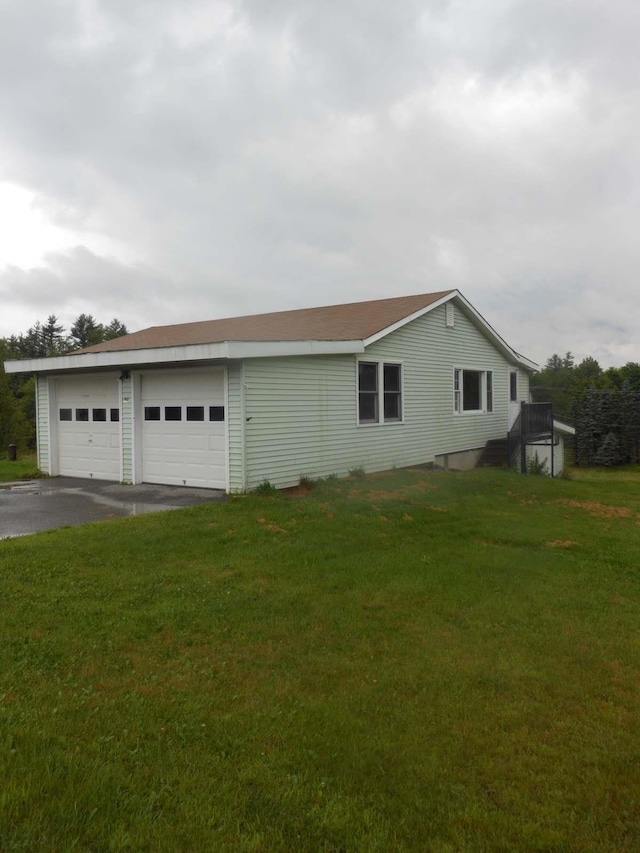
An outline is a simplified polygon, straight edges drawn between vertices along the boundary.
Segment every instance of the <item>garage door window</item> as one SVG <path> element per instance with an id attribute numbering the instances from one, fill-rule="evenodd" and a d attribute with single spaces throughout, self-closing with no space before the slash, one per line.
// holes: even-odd
<path id="1" fill-rule="evenodd" d="M 75 418 L 77 422 L 89 422 L 89 410 L 86 408 L 78 408 L 75 410 L 76 414 L 76 418 Z"/>
<path id="2" fill-rule="evenodd" d="M 225 418 L 225 410 L 224 406 L 209 406 L 209 420 L 212 422 L 224 422 Z"/>
<path id="3" fill-rule="evenodd" d="M 165 406 L 165 421 L 182 421 L 182 406 Z"/>
<path id="4" fill-rule="evenodd" d="M 92 418 L 94 422 L 106 422 L 107 418 L 106 417 L 106 409 L 102 408 L 94 408 L 92 411 Z"/>
<path id="5" fill-rule="evenodd" d="M 120 418 L 120 413 L 118 408 L 111 408 L 110 411 L 110 421 L 113 422 L 119 422 Z"/>
<path id="6" fill-rule="evenodd" d="M 147 421 L 160 421 L 160 406 L 151 406 L 145 407 L 144 414 L 144 419 Z"/>
<path id="7" fill-rule="evenodd" d="M 204 421 L 204 406 L 187 406 L 187 421 Z"/>
<path id="8" fill-rule="evenodd" d="M 60 421 L 72 421 L 72 409 L 68 408 L 61 408 L 59 411 L 59 417 Z"/>

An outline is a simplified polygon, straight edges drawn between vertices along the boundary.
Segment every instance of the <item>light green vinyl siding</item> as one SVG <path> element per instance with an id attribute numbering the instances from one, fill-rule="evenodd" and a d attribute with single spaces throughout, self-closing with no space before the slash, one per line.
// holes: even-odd
<path id="1" fill-rule="evenodd" d="M 243 366 L 241 361 L 231 361 L 228 366 L 227 377 L 227 410 L 226 414 L 227 426 L 229 479 L 229 491 L 234 492 L 242 491 L 246 488 L 243 458 L 244 432 L 245 422 L 243 385 Z"/>
<path id="2" fill-rule="evenodd" d="M 48 377 L 39 375 L 36 378 L 36 420 L 37 442 L 37 454 L 38 468 L 45 473 L 51 473 L 51 449 L 50 444 L 51 440 L 50 427 L 50 423 L 49 386 Z M 55 416 L 54 412 L 51 416 Z"/>
<path id="3" fill-rule="evenodd" d="M 133 402 L 133 382 L 131 377 L 120 380 L 121 388 L 121 409 L 120 413 L 121 423 L 122 477 L 123 483 L 132 483 L 134 478 L 134 436 L 133 413 L 134 409 Z"/>
<path id="4" fill-rule="evenodd" d="M 521 367 L 518 371 L 518 400 L 526 402 L 530 402 L 530 374 Z"/>
<path id="5" fill-rule="evenodd" d="M 440 307 L 370 345 L 360 359 L 402 362 L 404 422 L 364 426 L 357 424 L 357 364 L 355 356 L 313 356 L 297 358 L 249 359 L 245 363 L 247 487 L 251 488 L 266 480 L 279 487 L 296 484 L 301 476 L 323 476 L 331 473 L 344 474 L 359 466 L 371 472 L 433 461 L 434 456 L 483 446 L 488 439 L 506 436 L 508 424 L 508 370 L 513 367 L 467 317 L 457 310 L 454 328 L 445 327 L 445 306 Z M 493 412 L 454 414 L 453 375 L 454 367 L 493 371 Z"/>

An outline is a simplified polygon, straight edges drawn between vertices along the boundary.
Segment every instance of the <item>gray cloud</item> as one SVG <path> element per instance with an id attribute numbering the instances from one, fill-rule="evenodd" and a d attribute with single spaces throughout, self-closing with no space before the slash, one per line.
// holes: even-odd
<path id="1" fill-rule="evenodd" d="M 0 271 L 0 294 L 13 305 L 0 319 L 0 334 L 9 332 L 33 310 L 70 317 L 82 311 L 120 317 L 131 327 L 212 316 L 458 287 L 515 347 L 536 360 L 565 349 L 613 363 L 640 358 L 632 321 L 640 307 L 634 275 L 639 260 L 634 231 L 638 210 L 638 63 L 634 41 L 639 12 L 632 2 L 558 4 L 554 2 L 426 0 L 345 0 L 321 4 L 304 0 L 171 3 L 156 0 L 48 2 L 11 0 L 0 38 L 0 178 L 29 188 L 52 221 L 74 233 L 79 249 L 50 255 L 34 269 Z M 118 247 L 109 258 L 90 248 L 96 234 Z"/>

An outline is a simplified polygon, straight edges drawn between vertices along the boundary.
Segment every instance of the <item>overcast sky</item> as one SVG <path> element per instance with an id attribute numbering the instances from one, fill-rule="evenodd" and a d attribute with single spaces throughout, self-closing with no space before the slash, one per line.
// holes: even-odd
<path id="1" fill-rule="evenodd" d="M 539 363 L 555 352 L 596 357 L 603 366 L 640 360 L 640 180 L 640 4 L 633 0 L 125 0 L 7 0 L 0 6 L 0 335 L 16 333 L 54 313 L 67 325 L 83 311 L 106 323 L 115 315 L 132 330 L 153 325 L 457 288 L 513 347 Z"/>

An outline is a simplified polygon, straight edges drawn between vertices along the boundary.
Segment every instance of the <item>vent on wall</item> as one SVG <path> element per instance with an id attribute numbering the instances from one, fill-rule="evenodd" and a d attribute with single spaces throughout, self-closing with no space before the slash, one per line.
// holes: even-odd
<path id="1" fill-rule="evenodd" d="M 447 303 L 445 307 L 446 307 L 446 327 L 454 327 L 455 322 L 455 318 L 454 307 L 451 303 Z"/>

